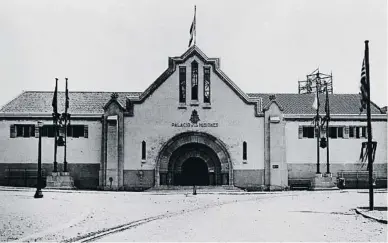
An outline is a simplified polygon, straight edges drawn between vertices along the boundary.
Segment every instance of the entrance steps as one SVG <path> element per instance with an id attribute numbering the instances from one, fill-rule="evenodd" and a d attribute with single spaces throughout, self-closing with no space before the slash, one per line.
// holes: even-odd
<path id="1" fill-rule="evenodd" d="M 243 192 L 245 191 L 241 189 L 232 185 L 221 185 L 219 186 L 196 186 L 196 189 L 197 193 L 206 192 Z M 147 190 L 148 192 L 152 191 L 157 192 L 157 191 L 162 192 L 174 192 L 172 191 L 192 192 L 193 190 L 193 186 L 172 186 L 162 185 L 160 186 L 151 188 Z"/>

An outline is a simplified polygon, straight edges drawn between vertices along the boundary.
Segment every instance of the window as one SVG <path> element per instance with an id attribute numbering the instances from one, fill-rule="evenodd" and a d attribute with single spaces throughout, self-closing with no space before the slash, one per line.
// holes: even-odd
<path id="1" fill-rule="evenodd" d="M 247 160 L 247 144 L 244 140 L 243 145 L 243 160 Z"/>
<path id="2" fill-rule="evenodd" d="M 82 125 L 73 125 L 71 126 L 72 132 L 71 130 L 72 136 L 73 137 L 75 138 L 84 137 L 84 126 Z"/>
<path id="3" fill-rule="evenodd" d="M 191 99 L 194 100 L 198 100 L 198 63 L 195 61 L 193 61 L 191 65 Z"/>
<path id="4" fill-rule="evenodd" d="M 344 138 L 344 127 L 338 127 L 338 137 L 340 138 Z"/>
<path id="5" fill-rule="evenodd" d="M 144 160 L 146 159 L 146 142 L 144 141 L 142 141 L 142 155 L 141 159 Z"/>
<path id="6" fill-rule="evenodd" d="M 335 138 L 333 139 L 340 138 L 344 138 L 344 127 L 329 127 L 329 138 Z"/>
<path id="7" fill-rule="evenodd" d="M 314 132 L 315 134 L 314 128 L 313 126 L 303 126 L 303 138 L 314 138 Z"/>
<path id="8" fill-rule="evenodd" d="M 204 103 L 210 103 L 210 67 L 204 67 Z"/>
<path id="9" fill-rule="evenodd" d="M 355 136 L 354 131 L 355 127 L 351 126 L 349 128 L 349 137 L 352 138 Z"/>
<path id="10" fill-rule="evenodd" d="M 71 125 L 67 127 L 67 137 L 71 137 L 76 138 L 82 137 L 87 138 L 88 136 L 88 126 L 86 125 Z M 45 137 L 54 137 L 54 125 L 44 125 L 42 131 L 42 136 Z M 59 136 L 59 129 L 57 129 L 57 136 Z"/>
<path id="11" fill-rule="evenodd" d="M 186 67 L 179 67 L 179 102 L 182 103 L 186 103 Z"/>
<path id="12" fill-rule="evenodd" d="M 349 138 L 367 138 L 367 127 L 365 126 L 350 126 L 349 129 Z"/>
<path id="13" fill-rule="evenodd" d="M 15 124 L 16 132 L 16 137 L 24 137 L 26 138 L 31 137 L 35 137 L 35 125 L 27 124 L 17 124 L 16 126 Z"/>
<path id="14" fill-rule="evenodd" d="M 330 138 L 334 138 L 334 139 L 338 137 L 338 135 L 337 130 L 338 132 L 337 127 L 329 127 L 329 136 Z"/>
<path id="15" fill-rule="evenodd" d="M 367 130 L 367 127 L 361 127 L 362 131 L 361 137 L 362 135 L 363 138 L 367 138 L 367 133 L 366 135 L 367 131 L 366 133 Z"/>

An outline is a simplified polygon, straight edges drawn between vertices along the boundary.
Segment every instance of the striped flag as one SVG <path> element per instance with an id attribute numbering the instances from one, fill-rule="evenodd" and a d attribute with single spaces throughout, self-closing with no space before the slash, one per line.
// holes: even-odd
<path id="1" fill-rule="evenodd" d="M 360 90 L 360 99 L 361 103 L 360 112 L 362 112 L 365 108 L 366 110 L 368 99 L 369 94 L 368 89 L 368 81 L 366 77 L 366 73 L 365 58 L 364 58 L 361 71 Z"/>
<path id="2" fill-rule="evenodd" d="M 195 39 L 196 35 L 196 7 L 195 5 L 194 18 L 192 24 L 190 28 L 190 38 L 188 47 L 190 47 L 194 39 L 194 46 L 196 41 Z"/>

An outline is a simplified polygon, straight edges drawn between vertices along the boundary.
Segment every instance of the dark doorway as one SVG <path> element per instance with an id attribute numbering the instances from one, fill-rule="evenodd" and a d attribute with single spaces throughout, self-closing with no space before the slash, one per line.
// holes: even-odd
<path id="1" fill-rule="evenodd" d="M 183 164 L 182 166 L 181 183 L 179 184 L 188 186 L 195 185 L 209 185 L 209 181 L 208 168 L 207 164 L 202 159 L 198 158 L 188 158 Z"/>

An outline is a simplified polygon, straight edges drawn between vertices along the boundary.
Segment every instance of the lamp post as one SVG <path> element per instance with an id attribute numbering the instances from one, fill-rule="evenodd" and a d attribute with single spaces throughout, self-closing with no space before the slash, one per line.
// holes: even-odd
<path id="1" fill-rule="evenodd" d="M 37 187 L 34 197 L 35 198 L 42 198 L 43 196 L 41 189 L 42 174 L 41 171 L 41 139 L 43 123 L 39 121 L 37 125 L 39 130 L 39 134 L 38 151 L 38 162 Z"/>

